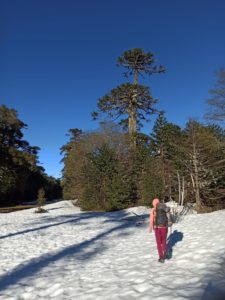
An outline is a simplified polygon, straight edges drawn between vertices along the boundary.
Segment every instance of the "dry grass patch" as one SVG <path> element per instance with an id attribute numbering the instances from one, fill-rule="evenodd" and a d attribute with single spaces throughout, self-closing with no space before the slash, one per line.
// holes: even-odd
<path id="1" fill-rule="evenodd" d="M 0 213 L 8 213 L 16 211 L 24 210 L 25 209 L 35 208 L 38 206 L 36 205 L 18 205 L 20 206 L 8 207 L 0 207 Z"/>

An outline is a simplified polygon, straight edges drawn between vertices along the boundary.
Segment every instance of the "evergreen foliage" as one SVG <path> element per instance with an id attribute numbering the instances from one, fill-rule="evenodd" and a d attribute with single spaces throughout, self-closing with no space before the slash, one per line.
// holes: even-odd
<path id="1" fill-rule="evenodd" d="M 125 128 L 129 127 L 129 133 L 135 134 L 137 129 L 136 121 L 139 129 L 142 125 L 142 121 L 147 119 L 147 116 L 152 114 L 156 112 L 154 105 L 156 104 L 156 100 L 150 95 L 149 88 L 141 85 L 127 83 L 121 85 L 114 89 L 112 89 L 110 93 L 103 97 L 99 99 L 98 104 L 98 111 L 93 113 L 92 115 L 96 120 L 100 114 L 100 113 L 107 114 L 109 118 L 115 119 L 119 119 L 119 124 Z"/>
<path id="2" fill-rule="evenodd" d="M 23 130 L 27 128 L 27 125 L 18 118 L 18 114 L 16 110 L 8 108 L 4 105 L 0 105 L 0 110 L 0 206 L 6 206 L 18 204 L 28 201 L 35 200 L 37 196 L 37 191 L 42 185 L 46 185 L 49 199 L 61 197 L 61 191 L 60 182 L 54 179 L 49 177 L 44 173 L 44 169 L 38 165 L 38 153 L 39 149 L 38 147 L 30 146 L 28 142 L 23 139 Z"/>
<path id="3" fill-rule="evenodd" d="M 103 144 L 100 148 L 96 149 L 93 153 L 88 154 L 88 161 L 84 169 L 86 182 L 82 200 L 81 205 L 84 209 L 96 209 L 109 211 L 119 209 L 126 207 L 126 198 L 127 198 L 125 182 L 123 182 L 122 177 L 120 173 L 120 168 L 118 159 L 114 151 L 110 148 L 108 144 Z"/>
<path id="4" fill-rule="evenodd" d="M 181 140 L 182 132 L 180 127 L 174 124 L 168 122 L 165 117 L 164 113 L 161 113 L 155 121 L 150 138 L 150 147 L 151 155 L 155 158 L 155 162 L 157 166 L 155 172 L 158 177 L 162 179 L 162 187 L 161 199 L 167 200 L 171 200 L 176 198 L 177 187 L 175 178 L 178 170 L 177 161 L 178 150 L 177 149 L 177 141 Z"/>
<path id="5" fill-rule="evenodd" d="M 79 199 L 78 204 L 84 210 L 114 210 L 137 205 L 151 205 L 152 198 L 157 197 L 166 200 L 179 200 L 180 194 L 188 202 L 196 202 L 199 210 L 205 206 L 216 207 L 224 205 L 224 173 L 225 161 L 224 132 L 221 127 L 213 125 L 205 126 L 193 121 L 189 122 L 184 130 L 178 126 L 167 121 L 164 115 L 160 115 L 156 120 L 151 135 L 137 134 L 137 148 L 131 147 L 127 134 L 105 125 L 100 131 L 83 133 L 77 139 L 71 138 L 70 142 L 64 148 L 68 151 L 64 158 L 65 166 L 63 176 L 64 189 L 67 199 Z"/>
<path id="6" fill-rule="evenodd" d="M 142 49 L 138 48 L 134 48 L 123 53 L 122 56 L 117 59 L 117 66 L 121 66 L 125 68 L 126 72 L 124 73 L 125 77 L 128 77 L 129 75 L 134 76 L 134 84 L 138 84 L 138 76 L 143 74 L 147 74 L 150 75 L 156 73 L 161 73 L 165 72 L 165 68 L 161 65 L 157 66 L 155 63 L 155 59 L 153 54 L 149 52 L 145 53 Z"/>
<path id="7" fill-rule="evenodd" d="M 74 140 L 72 136 L 68 144 L 62 147 L 62 152 L 64 152 L 64 158 L 63 183 L 64 199 L 77 199 L 80 206 L 84 209 L 111 210 L 118 209 L 126 206 L 126 202 L 128 197 L 126 178 L 122 175 L 125 167 L 122 163 L 129 150 L 129 146 L 126 135 L 104 124 L 103 125 L 100 131 L 85 133 L 76 140 Z"/>
<path id="8" fill-rule="evenodd" d="M 165 71 L 164 67 L 155 65 L 155 60 L 152 53 L 145 53 L 142 49 L 137 48 L 123 52 L 122 56 L 118 58 L 117 65 L 126 68 L 125 76 L 132 75 L 134 76 L 133 84 L 128 83 L 122 84 L 116 88 L 112 89 L 111 92 L 98 100 L 98 110 L 92 113 L 93 119 L 98 119 L 103 114 L 107 114 L 107 116 L 115 121 L 117 119 L 119 120 L 119 124 L 127 126 L 130 137 L 134 147 L 136 146 L 136 135 L 138 130 L 142 125 L 143 120 L 148 120 L 147 116 L 151 115 L 157 111 L 154 107 L 157 101 L 150 95 L 149 88 L 138 84 L 138 76 L 141 74 L 146 74 L 161 73 Z"/>

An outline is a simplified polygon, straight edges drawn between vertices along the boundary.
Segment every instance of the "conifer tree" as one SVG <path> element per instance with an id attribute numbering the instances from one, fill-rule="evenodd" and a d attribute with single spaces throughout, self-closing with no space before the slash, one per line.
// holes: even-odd
<path id="1" fill-rule="evenodd" d="M 112 89 L 108 94 L 98 100 L 98 112 L 94 112 L 92 115 L 96 120 L 100 114 L 106 114 L 115 121 L 115 120 L 119 119 L 121 121 L 118 123 L 125 127 L 129 126 L 128 127 L 129 134 L 132 135 L 136 134 L 137 130 L 137 123 L 139 127 L 142 126 L 142 121 L 147 119 L 147 116 L 155 112 L 154 105 L 156 104 L 156 100 L 150 95 L 149 88 L 141 85 L 127 83 L 121 85 L 116 88 Z"/>
<path id="2" fill-rule="evenodd" d="M 174 179 L 176 172 L 175 164 L 178 151 L 177 150 L 177 143 L 181 135 L 181 131 L 180 127 L 174 124 L 168 122 L 165 117 L 164 113 L 161 113 L 155 121 L 150 138 L 150 149 L 151 153 L 157 162 L 157 166 L 158 174 L 161 178 L 163 187 L 163 191 L 161 197 L 163 199 L 171 199 L 172 195 L 172 189 L 174 189 Z"/>
<path id="3" fill-rule="evenodd" d="M 44 184 L 48 187 L 48 176 L 44 173 L 44 169 L 38 165 L 38 155 L 39 147 L 31 146 L 28 141 L 24 140 L 23 135 L 23 130 L 27 128 L 27 125 L 19 119 L 17 111 L 9 108 L 2 104 L 0 107 L 0 206 L 6 206 L 36 199 L 38 188 Z M 59 186 L 59 184 L 55 182 L 54 187 Z M 51 197 L 50 192 L 48 197 Z M 54 189 L 52 184 L 52 191 Z M 59 193 L 60 195 L 60 188 Z"/>
<path id="4" fill-rule="evenodd" d="M 161 73 L 165 72 L 165 68 L 161 65 L 157 66 L 155 63 L 155 59 L 153 54 L 149 52 L 145 53 L 142 49 L 138 48 L 134 48 L 123 53 L 122 56 L 117 59 L 117 66 L 121 66 L 125 68 L 126 70 L 124 74 L 126 76 L 124 77 L 133 76 L 133 82 L 134 84 L 138 84 L 138 79 L 140 74 L 141 75 L 146 74 L 151 75 L 155 73 Z"/>
<path id="5" fill-rule="evenodd" d="M 93 118 L 97 119 L 101 113 L 105 113 L 112 118 L 117 119 L 125 115 L 125 119 L 120 120 L 123 124 L 126 123 L 128 127 L 128 131 L 132 139 L 134 144 L 136 144 L 136 136 L 138 125 L 141 125 L 142 121 L 147 119 L 147 116 L 155 112 L 154 104 L 157 102 L 150 94 L 149 89 L 144 86 L 138 84 L 138 76 L 141 74 L 147 74 L 160 73 L 165 71 L 164 67 L 155 65 L 155 60 L 152 53 L 146 53 L 141 49 L 138 48 L 127 51 L 125 51 L 122 56 L 118 58 L 117 65 L 127 69 L 125 73 L 126 77 L 129 75 L 134 75 L 133 84 L 122 84 L 103 97 L 98 100 L 98 110 L 92 114 Z"/>
<path id="6" fill-rule="evenodd" d="M 81 205 L 85 209 L 97 209 L 110 211 L 127 207 L 125 202 L 128 195 L 126 195 L 126 188 L 121 176 L 119 166 L 119 162 L 117 157 L 114 151 L 106 144 L 105 144 L 88 155 L 88 161 L 85 167 L 85 179 L 86 181 L 83 195 Z"/>

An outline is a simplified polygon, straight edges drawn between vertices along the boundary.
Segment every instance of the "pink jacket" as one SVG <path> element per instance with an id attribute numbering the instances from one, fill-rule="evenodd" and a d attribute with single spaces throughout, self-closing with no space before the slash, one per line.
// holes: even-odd
<path id="1" fill-rule="evenodd" d="M 151 209 L 150 216 L 150 232 L 152 231 L 154 222 L 154 218 L 157 204 L 160 202 L 159 199 L 155 198 L 154 200 L 153 198 L 152 205 L 153 203 L 153 208 Z"/>

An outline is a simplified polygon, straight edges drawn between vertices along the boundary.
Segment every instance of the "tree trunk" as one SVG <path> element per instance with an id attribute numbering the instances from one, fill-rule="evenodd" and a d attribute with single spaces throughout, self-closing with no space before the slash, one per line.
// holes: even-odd
<path id="1" fill-rule="evenodd" d="M 178 191 L 179 195 L 178 200 L 179 206 L 181 203 L 181 191 L 180 176 L 178 171 L 177 171 L 178 185 Z"/>
<path id="2" fill-rule="evenodd" d="M 129 134 L 131 138 L 134 149 L 136 146 L 136 141 L 137 123 L 137 93 L 135 89 L 133 92 L 133 94 L 129 108 L 129 113 L 128 111 L 129 117 L 128 126 Z M 138 84 L 138 74 L 136 70 L 134 73 L 134 84 Z"/>
<path id="3" fill-rule="evenodd" d="M 129 125 L 129 133 L 130 135 L 134 135 L 136 133 L 137 129 L 136 118 L 136 114 L 134 110 L 133 109 L 130 113 L 129 118 L 129 122 L 128 127 Z"/>
<path id="4" fill-rule="evenodd" d="M 165 162 L 164 153 L 164 149 L 162 146 L 160 149 L 161 163 L 162 173 L 163 189 L 163 199 L 165 199 L 167 191 L 167 184 L 166 177 Z"/>
<path id="5" fill-rule="evenodd" d="M 182 184 L 181 199 L 181 206 L 183 206 L 184 200 L 185 187 L 185 183 L 184 176 L 182 178 Z"/>
<path id="6" fill-rule="evenodd" d="M 193 144 L 193 158 L 194 174 L 194 182 L 195 186 L 194 188 L 195 194 L 195 198 L 197 210 L 201 207 L 200 195 L 199 186 L 199 176 L 198 171 L 197 156 L 196 145 L 194 141 Z"/>

